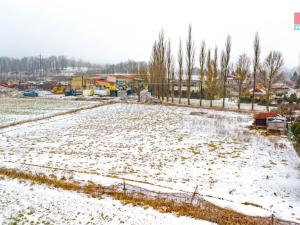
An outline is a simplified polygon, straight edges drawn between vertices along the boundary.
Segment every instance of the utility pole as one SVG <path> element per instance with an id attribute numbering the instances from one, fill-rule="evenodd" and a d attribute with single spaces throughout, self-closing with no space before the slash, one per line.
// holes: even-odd
<path id="1" fill-rule="evenodd" d="M 40 52 L 39 59 L 39 75 L 41 78 L 42 74 L 42 56 Z"/>

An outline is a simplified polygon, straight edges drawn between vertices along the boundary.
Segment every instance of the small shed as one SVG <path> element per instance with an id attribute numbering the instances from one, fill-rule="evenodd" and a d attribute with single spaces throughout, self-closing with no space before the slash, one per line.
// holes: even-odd
<path id="1" fill-rule="evenodd" d="M 286 118 L 281 116 L 276 116 L 278 117 L 268 118 L 267 119 L 267 130 L 278 131 L 286 131 L 287 129 L 287 122 Z"/>
<path id="2" fill-rule="evenodd" d="M 275 112 L 263 112 L 265 113 L 260 113 L 256 114 L 254 118 L 254 122 L 253 125 L 259 127 L 267 127 L 267 118 L 273 118 L 279 116 L 279 114 Z"/>

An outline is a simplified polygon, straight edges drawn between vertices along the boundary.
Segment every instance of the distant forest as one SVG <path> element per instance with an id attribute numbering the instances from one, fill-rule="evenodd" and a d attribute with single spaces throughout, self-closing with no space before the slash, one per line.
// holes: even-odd
<path id="1" fill-rule="evenodd" d="M 98 64 L 92 63 L 79 59 L 69 58 L 65 56 L 52 56 L 48 57 L 36 56 L 32 56 L 30 57 L 16 58 L 4 57 L 0 57 L 0 74 L 9 73 L 24 73 L 30 75 L 38 74 L 42 71 L 44 73 L 48 72 L 52 72 L 59 73 L 69 67 L 76 69 L 81 68 L 87 68 L 86 73 L 137 73 L 141 69 L 147 68 L 147 62 L 138 62 L 131 60 L 115 64 Z"/>

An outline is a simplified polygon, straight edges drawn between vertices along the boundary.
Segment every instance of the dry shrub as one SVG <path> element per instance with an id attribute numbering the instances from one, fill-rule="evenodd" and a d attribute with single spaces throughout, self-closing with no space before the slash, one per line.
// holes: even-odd
<path id="1" fill-rule="evenodd" d="M 70 182 L 63 180 L 59 180 L 53 176 L 48 177 L 44 174 L 37 174 L 27 173 L 13 169 L 0 168 L 0 174 L 15 179 L 19 179 L 28 180 L 38 184 L 44 184 L 55 187 L 73 191 L 82 192 L 91 196 L 99 198 L 104 194 L 111 196 L 116 199 L 121 201 L 125 204 L 131 204 L 137 206 L 151 207 L 161 212 L 170 212 L 175 213 L 179 216 L 187 216 L 217 223 L 221 225 L 238 225 L 242 224 L 246 225 L 285 224 L 297 224 L 284 221 L 280 222 L 276 219 L 271 217 L 258 217 L 245 215 L 234 211 L 217 206 L 203 199 L 202 197 L 197 199 L 197 204 L 190 200 L 185 202 L 176 201 L 176 196 L 180 194 L 159 193 L 152 191 L 148 191 L 148 192 L 156 195 L 146 195 L 144 190 L 136 188 L 132 191 L 125 189 L 125 182 L 123 191 L 122 192 L 118 186 L 103 186 L 95 184 L 92 182 L 88 182 L 88 184 L 82 185 L 74 182 Z M 246 205 L 259 206 L 253 203 L 243 203 Z M 169 195 L 172 198 L 168 198 Z M 168 196 L 164 198 L 163 196 Z"/>

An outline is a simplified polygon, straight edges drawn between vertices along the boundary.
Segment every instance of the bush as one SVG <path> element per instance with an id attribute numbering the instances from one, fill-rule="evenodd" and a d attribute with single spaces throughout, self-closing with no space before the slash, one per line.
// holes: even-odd
<path id="1" fill-rule="evenodd" d="M 291 130 L 294 136 L 295 140 L 299 143 L 300 143 L 300 121 L 298 120 L 294 122 L 291 128 Z"/>
<path id="2" fill-rule="evenodd" d="M 277 99 L 277 103 L 278 105 L 282 104 L 284 100 L 282 99 Z"/>
<path id="3" fill-rule="evenodd" d="M 286 116 L 291 116 L 296 109 L 296 104 L 286 103 L 282 103 L 277 105 L 277 109 L 276 111 L 280 114 Z"/>
<path id="4" fill-rule="evenodd" d="M 240 98 L 240 102 L 243 103 L 251 103 L 251 97 L 249 96 L 243 96 Z"/>
<path id="5" fill-rule="evenodd" d="M 293 94 L 291 94 L 289 98 L 289 102 L 294 103 L 292 102 L 297 102 L 297 96 L 294 92 Z"/>

